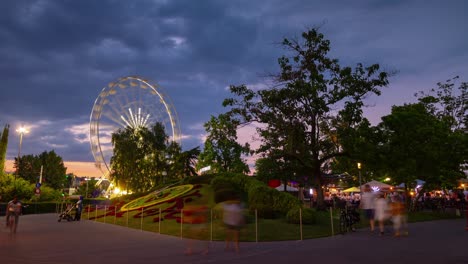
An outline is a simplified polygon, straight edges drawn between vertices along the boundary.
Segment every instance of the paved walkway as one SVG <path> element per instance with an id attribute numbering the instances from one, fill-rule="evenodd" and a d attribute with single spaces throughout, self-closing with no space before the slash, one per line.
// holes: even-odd
<path id="1" fill-rule="evenodd" d="M 397 264 L 407 263 L 468 264 L 468 233 L 465 229 L 466 220 L 445 220 L 410 224 L 410 236 L 398 238 L 370 234 L 366 229 L 350 234 L 312 240 L 256 243 L 241 243 L 241 253 L 225 252 L 223 242 L 214 242 L 210 244 L 210 251 L 208 255 L 197 254 L 189 256 L 183 254 L 187 241 L 179 238 L 112 225 L 89 221 L 57 223 L 57 214 L 27 215 L 21 218 L 18 234 L 10 236 L 7 229 L 0 227 L 0 263 L 34 263 L 38 264 L 67 263 L 169 263 L 173 264 L 186 263 L 279 263 L 283 264 L 296 263 L 361 263 Z M 0 217 L 0 224 L 4 224 L 4 218 Z"/>

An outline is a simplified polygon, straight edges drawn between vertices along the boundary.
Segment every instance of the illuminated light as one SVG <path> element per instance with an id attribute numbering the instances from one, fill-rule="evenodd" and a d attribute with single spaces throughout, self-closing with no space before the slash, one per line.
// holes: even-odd
<path id="1" fill-rule="evenodd" d="M 412 192 L 411 190 L 410 195 L 413 196 L 414 194 L 413 190 Z"/>
<path id="2" fill-rule="evenodd" d="M 314 195 L 312 194 L 314 193 L 312 187 L 309 191 L 310 195 Z"/>
<path id="3" fill-rule="evenodd" d="M 361 169 L 361 163 L 358 162 L 357 165 L 358 169 Z"/>
<path id="4" fill-rule="evenodd" d="M 114 194 L 120 194 L 121 192 L 122 191 L 118 188 L 115 188 L 114 190 Z"/>
<path id="5" fill-rule="evenodd" d="M 201 167 L 200 172 L 205 172 L 211 170 L 211 166 L 207 166 L 202 168 Z"/>
<path id="6" fill-rule="evenodd" d="M 128 127 L 130 127 L 134 129 L 142 128 L 143 127 L 147 127 L 148 121 L 150 114 L 147 114 L 146 117 L 143 117 L 142 111 L 139 107 L 137 113 L 134 114 L 131 108 L 128 108 L 128 116 L 130 116 L 131 117 L 127 120 L 122 114 L 120 117 L 125 123 Z"/>
<path id="7" fill-rule="evenodd" d="M 381 191 L 379 190 L 381 189 L 377 186 L 372 186 L 371 189 L 375 192 Z"/>
<path id="8" fill-rule="evenodd" d="M 384 181 L 390 181 L 391 180 L 388 176 L 387 179 L 386 177 Z"/>

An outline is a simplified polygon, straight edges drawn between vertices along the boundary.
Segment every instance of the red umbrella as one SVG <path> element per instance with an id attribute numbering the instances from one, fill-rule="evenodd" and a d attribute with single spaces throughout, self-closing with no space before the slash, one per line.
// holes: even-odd
<path id="1" fill-rule="evenodd" d="M 277 179 L 272 179 L 274 180 L 269 180 L 268 185 L 269 187 L 274 188 L 275 188 L 281 185 L 281 181 Z"/>

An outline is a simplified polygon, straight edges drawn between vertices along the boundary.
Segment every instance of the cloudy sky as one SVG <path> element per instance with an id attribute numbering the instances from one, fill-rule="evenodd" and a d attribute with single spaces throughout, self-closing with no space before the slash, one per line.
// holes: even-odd
<path id="1" fill-rule="evenodd" d="M 131 75 L 141 76 L 159 85 L 171 99 L 177 111 L 183 136 L 182 145 L 185 150 L 202 145 L 204 132 L 203 125 L 211 116 L 225 112 L 220 102 L 231 95 L 226 88 L 230 85 L 245 84 L 251 87 L 265 87 L 269 80 L 264 76 L 278 71 L 277 58 L 286 52 L 277 44 L 285 37 L 296 37 L 308 28 L 318 26 L 332 44 L 331 56 L 338 58 L 343 65 L 380 63 L 386 70 L 398 71 L 380 97 L 367 98 L 366 116 L 376 125 L 382 116 L 389 114 L 391 106 L 415 101 L 413 93 L 435 87 L 436 83 L 457 75 L 466 82 L 468 77 L 468 37 L 466 33 L 468 2 L 463 0 L 439 1 L 350 1 L 272 0 L 268 1 L 236 0 L 229 1 L 159 0 L 124 1 L 96 0 L 65 1 L 36 0 L 3 1 L 0 19 L 0 125 L 11 124 L 7 155 L 10 160 L 18 155 L 19 137 L 15 130 L 22 124 L 31 131 L 24 136 L 21 154 L 38 154 L 44 151 L 54 150 L 65 159 L 68 172 L 90 176 L 99 175 L 99 171 L 93 168 L 93 157 L 88 139 L 89 119 L 94 102 L 104 86 L 120 77 Z M 242 134 L 243 139 L 249 140 L 249 136 Z"/>

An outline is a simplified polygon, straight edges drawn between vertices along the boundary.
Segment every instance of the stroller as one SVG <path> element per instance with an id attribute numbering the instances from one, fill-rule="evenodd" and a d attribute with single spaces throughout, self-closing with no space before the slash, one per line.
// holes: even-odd
<path id="1" fill-rule="evenodd" d="M 66 210 L 62 212 L 59 216 L 58 222 L 61 222 L 61 220 L 73 221 L 74 219 L 73 215 L 72 217 L 72 212 L 75 207 L 76 206 L 67 206 Z"/>

